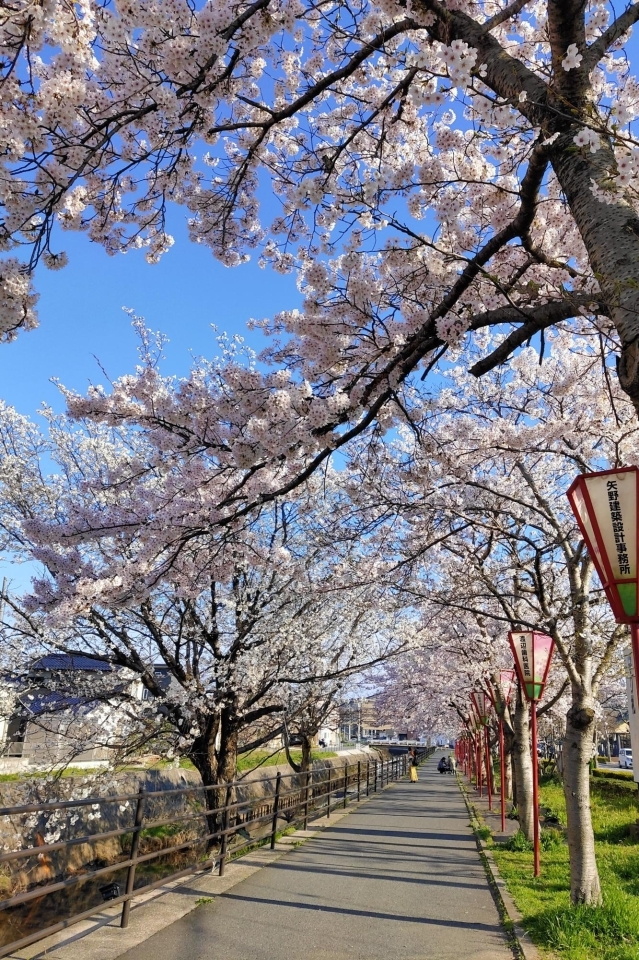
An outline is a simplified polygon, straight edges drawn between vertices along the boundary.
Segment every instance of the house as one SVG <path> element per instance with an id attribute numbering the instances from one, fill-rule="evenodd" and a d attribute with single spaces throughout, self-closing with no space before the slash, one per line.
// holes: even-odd
<path id="1" fill-rule="evenodd" d="M 19 682 L 5 679 L 5 693 L 13 686 L 16 690 L 15 696 L 4 698 L 13 701 L 11 712 L 0 720 L 0 772 L 7 773 L 51 768 L 67 764 L 88 769 L 106 765 L 110 758 L 110 748 L 104 745 L 84 750 L 82 746 L 90 731 L 103 730 L 107 740 L 109 730 L 116 730 L 118 725 L 117 708 L 113 702 L 114 696 L 126 692 L 127 696 L 142 700 L 148 692 L 140 681 L 123 676 L 121 669 L 103 657 L 78 652 L 48 654 L 33 661 L 27 675 Z M 160 684 L 168 687 L 168 680 L 163 676 Z"/>

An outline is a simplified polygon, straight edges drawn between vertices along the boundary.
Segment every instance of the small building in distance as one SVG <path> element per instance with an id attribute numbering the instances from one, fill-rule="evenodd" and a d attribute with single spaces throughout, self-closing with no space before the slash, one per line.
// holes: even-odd
<path id="1" fill-rule="evenodd" d="M 372 695 L 367 697 L 349 699 L 340 703 L 340 735 L 342 741 L 395 740 L 402 740 L 413 739 L 413 732 L 406 728 L 398 729 L 392 724 L 388 722 L 383 712 L 380 695 Z"/>

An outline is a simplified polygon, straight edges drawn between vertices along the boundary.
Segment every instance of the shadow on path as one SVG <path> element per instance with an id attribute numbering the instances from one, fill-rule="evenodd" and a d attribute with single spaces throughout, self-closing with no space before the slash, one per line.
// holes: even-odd
<path id="1" fill-rule="evenodd" d="M 440 776 L 435 769 L 438 755 L 420 768 L 420 780 L 416 785 L 403 781 L 376 795 L 333 826 L 260 871 L 122 956 L 121 960 L 513 960 L 468 821 L 466 809 L 455 778 Z"/>

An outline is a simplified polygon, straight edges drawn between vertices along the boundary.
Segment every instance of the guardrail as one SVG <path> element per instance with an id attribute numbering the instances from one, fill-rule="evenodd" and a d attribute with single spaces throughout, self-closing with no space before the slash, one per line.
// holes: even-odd
<path id="1" fill-rule="evenodd" d="M 243 800 L 237 799 L 237 791 L 248 787 L 247 781 L 236 781 L 226 785 L 205 787 L 201 785 L 156 791 L 0 808 L 0 817 L 40 816 L 59 819 L 59 811 L 77 811 L 85 807 L 96 811 L 110 804 L 131 805 L 133 822 L 123 827 L 46 843 L 41 832 L 36 845 L 0 854 L 0 869 L 19 861 L 51 862 L 51 855 L 83 845 L 92 845 L 122 838 L 128 839 L 128 852 L 112 863 L 82 872 L 58 871 L 52 882 L 36 882 L 28 889 L 0 900 L 0 946 L 0 958 L 97 914 L 101 903 L 122 904 L 121 928 L 128 925 L 131 902 L 134 898 L 191 873 L 217 868 L 222 876 L 228 859 L 268 841 L 273 850 L 282 820 L 288 828 L 326 815 L 385 787 L 408 774 L 407 754 L 386 761 L 370 760 L 319 769 L 300 774 L 292 773 L 250 782 L 250 786 L 266 785 L 267 795 Z M 198 822 L 204 830 L 180 843 L 143 852 L 144 841 L 163 829 Z M 148 818 L 148 806 L 160 797 L 185 798 L 196 795 L 191 804 L 202 808 L 172 817 Z M 153 880 L 153 866 L 160 858 L 193 853 L 195 861 Z M 208 808 L 211 791 L 224 796 L 224 804 Z M 419 763 L 432 753 L 434 748 L 415 750 Z M 88 908 L 78 910 L 82 900 L 92 901 Z M 59 914 L 69 914 L 49 924 Z"/>

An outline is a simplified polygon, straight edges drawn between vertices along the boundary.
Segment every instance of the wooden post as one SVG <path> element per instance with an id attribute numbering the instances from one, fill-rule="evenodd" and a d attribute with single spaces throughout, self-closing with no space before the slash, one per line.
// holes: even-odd
<path id="1" fill-rule="evenodd" d="M 129 858 L 132 862 L 128 868 L 125 892 L 128 896 L 133 893 L 137 858 L 144 815 L 144 808 L 145 792 L 142 788 L 138 795 L 135 815 L 134 826 L 129 856 Z M 120 927 L 125 928 L 128 926 L 131 903 L 130 899 L 123 902 Z"/>
<path id="2" fill-rule="evenodd" d="M 374 792 L 377 792 L 378 786 L 378 762 L 376 759 L 374 762 L 375 766 L 374 773 Z"/>
<path id="3" fill-rule="evenodd" d="M 366 786 L 366 796 L 369 797 L 370 795 L 370 760 L 367 760 Z"/>
<path id="4" fill-rule="evenodd" d="M 227 832 L 229 827 L 230 815 L 229 807 L 232 793 L 232 788 L 229 784 L 227 787 L 225 798 L 225 807 L 222 818 L 222 833 L 220 847 L 219 877 L 224 875 L 226 855 L 228 843 L 228 837 Z"/>
<path id="5" fill-rule="evenodd" d="M 344 795 L 343 806 L 345 810 L 347 806 L 347 796 L 349 773 L 348 774 L 349 766 L 348 761 L 347 763 L 346 761 L 344 771 L 345 769 L 344 776 Z"/>
<path id="6" fill-rule="evenodd" d="M 281 784 L 281 773 L 278 771 L 276 781 L 276 788 L 273 811 L 273 815 L 271 836 L 270 849 L 273 850 L 275 846 L 276 838 L 276 832 L 278 816 Z"/>
<path id="7" fill-rule="evenodd" d="M 358 761 L 357 768 L 357 801 L 359 804 L 361 797 L 361 761 Z"/>
<path id="8" fill-rule="evenodd" d="M 329 765 L 328 772 L 328 781 L 327 804 L 327 818 L 331 817 L 330 816 L 330 810 L 331 788 L 331 775 L 332 771 Z"/>

